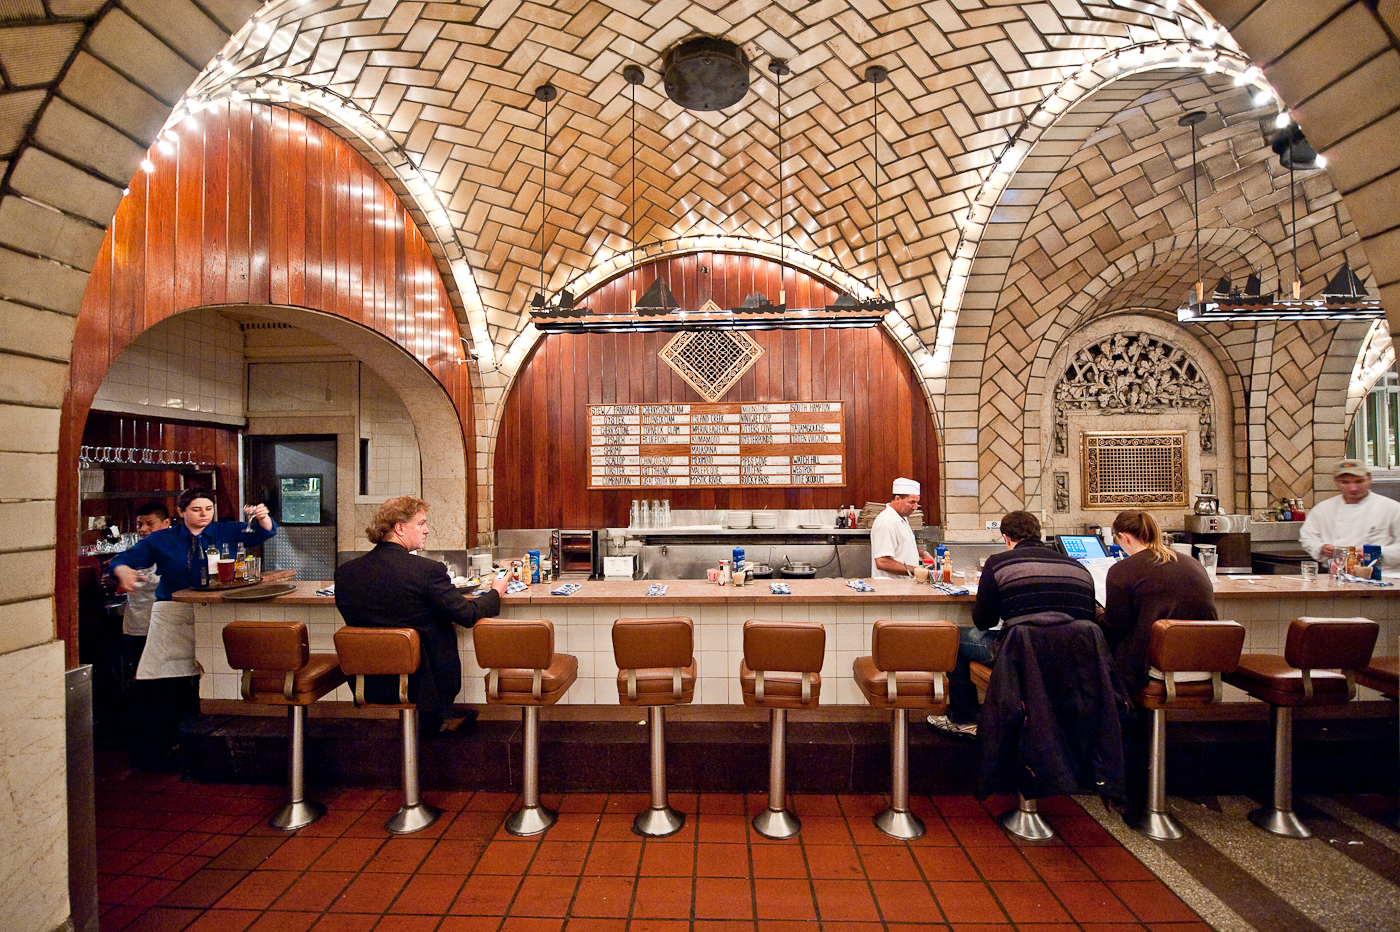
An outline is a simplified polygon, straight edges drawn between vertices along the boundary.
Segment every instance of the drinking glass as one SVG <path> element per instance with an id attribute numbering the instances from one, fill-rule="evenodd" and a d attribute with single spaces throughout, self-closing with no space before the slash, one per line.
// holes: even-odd
<path id="1" fill-rule="evenodd" d="M 1209 576 L 1214 580 L 1217 574 L 1217 569 L 1218 553 L 1214 548 L 1208 550 L 1203 548 L 1199 552 L 1199 559 L 1202 565 L 1206 570 Z"/>
<path id="2" fill-rule="evenodd" d="M 1319 564 L 1314 561 L 1301 561 L 1300 568 L 1303 584 L 1311 584 L 1317 577 L 1319 568 Z"/>

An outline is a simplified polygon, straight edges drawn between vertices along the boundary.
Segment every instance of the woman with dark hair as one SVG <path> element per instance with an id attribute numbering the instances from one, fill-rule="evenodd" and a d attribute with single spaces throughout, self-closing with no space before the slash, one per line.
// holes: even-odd
<path id="1" fill-rule="evenodd" d="M 1218 618 L 1212 580 L 1200 563 L 1193 559 L 1183 559 L 1166 545 L 1159 525 L 1149 513 L 1135 510 L 1119 512 L 1112 525 L 1115 540 L 1129 556 L 1111 567 L 1108 572 L 1102 626 L 1118 667 L 1130 689 L 1135 691 L 1145 686 L 1149 676 L 1147 653 L 1152 625 L 1159 619 L 1210 620 Z"/>
<path id="2" fill-rule="evenodd" d="M 131 723 L 136 731 L 133 764 L 146 769 L 169 769 L 181 720 L 199 713 L 199 667 L 194 655 L 193 605 L 171 601 L 173 592 L 198 587 L 207 580 L 207 547 L 227 544 L 231 552 L 240 542 L 249 548 L 274 536 L 276 528 L 264 504 L 247 505 L 248 526 L 239 521 L 215 521 L 215 496 L 207 489 L 191 488 L 181 493 L 177 501 L 178 522 L 153 532 L 110 562 L 109 571 L 123 592 L 136 591 L 145 581 L 144 570 L 153 566 L 159 578 L 150 612 L 149 628 L 135 672 L 141 721 Z"/>

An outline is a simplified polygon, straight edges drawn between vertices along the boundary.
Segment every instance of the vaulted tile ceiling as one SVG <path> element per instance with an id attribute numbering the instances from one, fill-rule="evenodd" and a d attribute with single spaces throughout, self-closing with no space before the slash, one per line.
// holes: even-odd
<path id="1" fill-rule="evenodd" d="M 1127 307 L 1173 311 L 1196 278 L 1190 130 L 1176 125 L 1183 111 L 1204 109 L 1199 151 L 1203 278 L 1262 272 L 1265 290 L 1284 290 L 1292 276 L 1290 179 L 1267 147 L 1279 101 L 1232 79 L 1249 64 L 1194 3 L 1154 0 L 1073 0 L 1020 4 L 981 0 L 700 3 L 688 0 L 435 3 L 287 0 L 263 6 L 210 63 L 193 49 L 172 57 L 171 68 L 197 64 L 187 103 L 239 92 L 316 112 L 375 161 L 409 201 L 439 256 L 468 338 L 506 346 L 525 325 L 524 307 L 544 276 L 546 292 L 592 287 L 637 260 L 693 245 L 716 249 L 715 237 L 771 255 L 781 239 L 786 259 L 848 286 L 892 293 L 918 344 L 949 343 L 959 308 L 996 302 L 1010 279 L 1081 301 L 1084 316 Z M 667 48 L 697 32 L 740 42 L 751 62 L 752 88 L 739 104 L 719 112 L 688 111 L 666 98 L 658 69 Z M 1321 171 L 1298 175 L 1298 257 L 1306 294 L 1313 294 L 1346 256 L 1365 281 L 1369 271 L 1339 197 Z M 13 82 L 19 59 L 32 69 L 63 61 L 77 34 L 58 24 L 0 37 L 0 62 Z M 561 91 L 550 107 L 547 181 L 540 152 L 546 106 L 533 94 L 546 81 Z M 129 2 L 132 15 L 159 34 L 158 3 Z M 766 67 L 774 57 L 789 61 L 779 120 L 777 88 Z M 890 80 L 878 90 L 862 78 L 869 63 L 888 67 Z M 646 69 L 634 101 L 621 72 L 630 63 Z M 234 4 L 211 15 L 238 22 Z M 178 134 L 181 107 L 168 124 Z"/>

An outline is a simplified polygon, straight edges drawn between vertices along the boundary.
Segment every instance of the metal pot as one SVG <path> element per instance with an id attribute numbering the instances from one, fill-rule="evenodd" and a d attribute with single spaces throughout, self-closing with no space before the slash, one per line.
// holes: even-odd
<path id="1" fill-rule="evenodd" d="M 1193 510 L 1196 515 L 1211 516 L 1221 514 L 1219 501 L 1217 496 L 1213 495 L 1202 494 L 1198 495 L 1194 504 Z"/>
<path id="2" fill-rule="evenodd" d="M 772 579 L 774 572 L 773 567 L 765 563 L 752 563 L 747 565 L 747 568 L 755 579 Z"/>
<path id="3" fill-rule="evenodd" d="M 818 569 L 811 563 L 798 561 L 787 564 L 781 567 L 779 571 L 780 576 L 784 578 L 814 578 Z"/>

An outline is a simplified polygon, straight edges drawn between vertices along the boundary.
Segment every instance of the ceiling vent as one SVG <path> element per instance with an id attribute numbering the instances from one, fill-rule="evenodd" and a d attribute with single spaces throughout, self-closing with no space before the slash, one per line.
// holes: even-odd
<path id="1" fill-rule="evenodd" d="M 665 90 L 670 99 L 686 109 L 701 111 L 718 111 L 739 102 L 749 89 L 749 67 L 747 57 L 737 44 L 721 38 L 700 36 L 681 41 L 667 52 L 663 59 L 663 78 Z"/>

